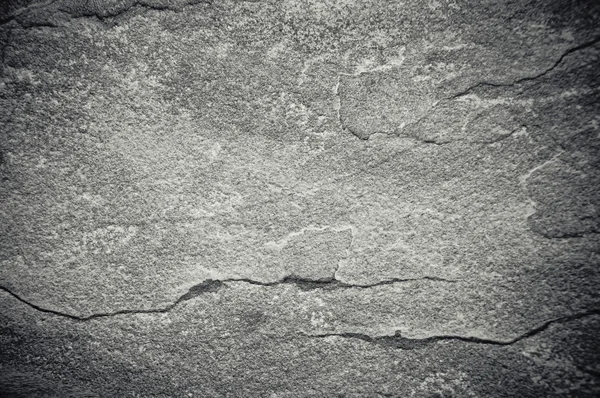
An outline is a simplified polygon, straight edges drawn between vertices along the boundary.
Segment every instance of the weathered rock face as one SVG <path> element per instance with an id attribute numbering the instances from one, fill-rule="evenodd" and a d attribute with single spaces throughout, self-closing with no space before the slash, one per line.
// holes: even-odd
<path id="1" fill-rule="evenodd" d="M 263 396 L 268 397 L 349 396 L 595 396 L 600 393 L 600 297 L 600 3 L 593 1 L 523 1 L 229 0 L 25 1 L 7 1 L 0 6 L 2 73 L 0 85 L 0 315 L 0 391 L 9 396 Z"/>

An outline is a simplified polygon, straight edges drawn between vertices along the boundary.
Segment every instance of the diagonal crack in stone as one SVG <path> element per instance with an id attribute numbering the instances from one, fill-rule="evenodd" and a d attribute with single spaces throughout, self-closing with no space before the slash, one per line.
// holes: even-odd
<path id="1" fill-rule="evenodd" d="M 532 76 L 523 77 L 508 83 L 480 82 L 469 87 L 449 97 L 445 98 L 447 100 L 452 100 L 466 95 L 478 88 L 486 86 L 491 87 L 511 87 L 527 81 L 533 81 L 546 75 L 558 67 L 564 60 L 569 55 L 581 50 L 591 47 L 600 42 L 600 37 L 595 37 L 595 38 L 568 49 L 548 68 L 537 74 Z"/>
<path id="2" fill-rule="evenodd" d="M 365 334 L 349 332 L 339 333 L 334 333 L 312 334 L 301 333 L 302 336 L 312 338 L 324 338 L 335 337 L 347 339 L 356 339 L 384 347 L 407 350 L 420 349 L 430 345 L 438 343 L 442 341 L 457 341 L 478 344 L 500 346 L 507 346 L 535 336 L 546 330 L 551 326 L 555 324 L 562 324 L 589 317 L 600 315 L 600 309 L 592 309 L 581 312 L 549 320 L 509 340 L 498 340 L 483 338 L 472 336 L 450 335 L 440 335 L 423 338 L 409 338 L 401 336 L 401 332 L 397 330 L 394 336 L 372 336 Z"/>
<path id="3" fill-rule="evenodd" d="M 168 312 L 183 302 L 205 293 L 217 292 L 228 282 L 240 282 L 263 286 L 273 286 L 281 284 L 293 284 L 305 286 L 305 290 L 317 289 L 325 285 L 332 285 L 336 288 L 367 288 L 396 283 L 420 280 L 428 280 L 448 282 L 456 282 L 458 281 L 431 277 L 426 277 L 415 279 L 396 279 L 388 280 L 369 285 L 353 285 L 334 280 L 312 281 L 289 276 L 279 281 L 271 282 L 263 282 L 245 279 L 207 280 L 191 288 L 173 303 L 163 308 L 143 310 L 121 310 L 109 313 L 98 313 L 83 317 L 41 307 L 26 300 L 6 287 L 0 286 L 0 289 L 35 310 L 80 322 L 129 314 L 152 314 Z M 545 331 L 554 324 L 563 324 L 589 317 L 600 315 L 600 309 L 591 309 L 576 313 L 548 320 L 533 328 L 509 340 L 499 340 L 483 338 L 473 336 L 451 335 L 439 335 L 422 338 L 409 338 L 401 336 L 401 331 L 397 330 L 394 335 L 373 336 L 365 334 L 352 332 L 312 334 L 301 332 L 296 335 L 309 338 L 320 339 L 335 337 L 346 339 L 355 339 L 386 348 L 409 350 L 420 349 L 444 341 L 456 341 L 466 343 L 500 346 L 508 346 L 537 335 Z"/>
<path id="4" fill-rule="evenodd" d="M 18 10 L 12 14 L 0 19 L 0 26 L 7 24 L 15 19 L 19 16 L 29 11 L 43 8 L 48 7 L 57 2 L 59 0 L 51 0 L 44 3 L 35 3 L 23 8 Z"/>
<path id="5" fill-rule="evenodd" d="M 558 67 L 564 60 L 568 56 L 576 52 L 593 46 L 600 42 L 600 36 L 568 49 L 562 53 L 558 59 L 548 68 L 537 74 L 532 76 L 523 77 L 508 83 L 480 82 L 448 97 L 442 98 L 436 102 L 419 118 L 405 127 L 417 125 L 428 118 L 437 108 L 442 103 L 452 101 L 464 96 L 470 93 L 480 87 L 511 87 L 526 82 L 536 80 L 546 75 Z M 341 117 L 339 108 L 337 110 L 337 115 L 339 123 L 343 130 L 348 131 L 360 140 L 369 140 L 372 135 L 362 136 L 346 126 Z M 432 139 L 422 140 L 417 139 L 411 136 L 400 136 L 403 138 L 413 138 L 423 144 L 433 144 L 439 146 L 456 142 L 456 140 L 440 142 Z M 473 142 L 473 144 L 492 144 L 503 140 L 511 136 L 523 127 L 522 126 L 496 140 Z M 334 92 L 340 102 L 339 93 L 340 75 L 338 75 L 338 82 Z"/>
<path id="6" fill-rule="evenodd" d="M 97 11 L 84 12 L 80 15 L 75 15 L 67 9 L 61 8 L 60 2 L 56 10 L 66 14 L 72 18 L 96 18 L 102 22 L 106 22 L 111 19 L 126 13 L 136 8 L 140 8 L 148 10 L 161 11 L 181 11 L 186 8 L 200 4 L 212 5 L 212 0 L 193 0 L 178 7 L 171 6 L 167 1 L 165 4 L 154 4 L 137 0 L 125 7 L 104 15 Z M 48 27 L 55 28 L 60 26 L 47 21 L 41 22 L 29 23 L 25 25 L 17 18 L 33 10 L 37 10 L 50 7 L 59 0 L 52 0 L 45 3 L 32 5 L 21 9 L 8 16 L 0 19 L 0 27 L 14 21 L 23 29 L 38 27 Z"/>
<path id="7" fill-rule="evenodd" d="M 459 282 L 459 280 L 453 280 L 436 277 L 427 276 L 419 278 L 411 278 L 407 279 L 393 278 L 371 284 L 349 284 L 333 278 L 314 280 L 302 278 L 292 275 L 283 278 L 283 279 L 271 282 L 265 282 L 244 278 L 235 278 L 220 280 L 216 280 L 208 279 L 192 287 L 174 302 L 162 308 L 152 309 L 128 309 L 111 312 L 101 313 L 97 313 L 86 316 L 79 316 L 63 312 L 42 307 L 27 300 L 7 287 L 0 286 L 0 290 L 5 292 L 30 307 L 38 311 L 78 321 L 87 321 L 100 318 L 114 317 L 114 316 L 130 314 L 142 314 L 165 313 L 170 311 L 183 302 L 190 300 L 202 294 L 217 292 L 227 283 L 244 283 L 261 286 L 270 287 L 286 284 L 296 285 L 299 290 L 305 291 L 319 289 L 327 290 L 348 289 L 365 289 L 394 284 L 426 280 L 431 281 L 451 283 Z"/>
<path id="8" fill-rule="evenodd" d="M 135 8 L 142 8 L 147 10 L 162 11 L 180 11 L 184 8 L 200 4 L 206 4 L 211 5 L 213 0 L 199 0 L 191 1 L 179 7 L 170 6 L 168 2 L 164 4 L 159 4 L 157 5 L 137 0 L 129 6 L 115 12 L 106 15 L 102 15 L 98 12 L 94 12 L 86 13 L 82 14 L 81 17 L 94 17 L 103 22 L 105 22 L 110 19 L 114 18 L 126 13 Z M 67 11 L 61 10 L 65 12 Z"/>
<path id="9" fill-rule="evenodd" d="M 590 47 L 600 42 L 600 36 L 568 49 L 548 68 L 537 74 L 532 76 L 523 77 L 508 83 L 480 82 L 448 97 L 443 98 L 437 101 L 417 120 L 408 125 L 416 125 L 425 120 L 432 114 L 441 103 L 455 100 L 468 94 L 480 87 L 511 87 L 529 81 L 534 81 L 546 75 L 558 67 L 568 55 Z M 349 132 L 360 140 L 369 140 L 372 135 L 363 136 L 349 128 L 343 121 L 340 113 L 341 100 L 339 96 L 340 77 L 344 74 L 340 74 L 335 88 L 334 93 L 340 104 L 338 105 L 337 114 L 338 121 L 342 129 Z M 509 134 L 492 141 L 488 141 L 472 142 L 475 144 L 492 144 L 502 140 L 512 135 L 522 127 L 520 127 Z M 440 142 L 432 139 L 422 140 L 417 140 L 424 144 L 433 144 L 439 146 L 452 143 L 457 141 Z M 414 138 L 416 137 L 406 136 L 402 138 Z"/>

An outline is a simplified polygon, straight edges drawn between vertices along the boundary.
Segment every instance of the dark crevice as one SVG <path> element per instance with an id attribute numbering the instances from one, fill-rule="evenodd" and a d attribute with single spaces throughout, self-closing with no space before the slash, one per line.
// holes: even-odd
<path id="1" fill-rule="evenodd" d="M 26 300 L 6 287 L 0 286 L 0 289 L 30 307 L 38 311 L 81 322 L 121 315 L 136 314 L 157 314 L 169 312 L 181 303 L 192 299 L 202 294 L 218 292 L 228 282 L 240 282 L 263 286 L 273 286 L 281 284 L 294 284 L 303 290 L 319 289 L 327 286 L 337 288 L 366 288 L 402 282 L 424 280 L 451 282 L 455 281 L 431 277 L 426 277 L 418 279 L 394 279 L 380 282 L 370 285 L 353 285 L 333 280 L 325 280 L 319 281 L 302 279 L 291 276 L 276 282 L 263 282 L 246 279 L 207 280 L 191 288 L 173 303 L 163 308 L 143 310 L 123 310 L 107 313 L 99 313 L 86 316 L 78 316 L 41 307 Z M 418 339 L 403 337 L 400 331 L 396 331 L 394 336 L 372 336 L 365 334 L 351 332 L 314 334 L 301 333 L 302 336 L 312 338 L 326 338 L 335 337 L 347 339 L 356 339 L 387 348 L 409 350 L 420 349 L 444 341 L 455 341 L 478 344 L 498 346 L 506 346 L 514 344 L 520 341 L 534 336 L 546 330 L 552 325 L 566 323 L 592 316 L 600 315 L 600 309 L 593 309 L 579 313 L 549 320 L 534 328 L 510 340 L 498 340 L 482 338 L 471 336 L 449 335 L 441 335 Z"/>
<path id="2" fill-rule="evenodd" d="M 168 3 L 163 5 L 154 5 L 139 0 L 134 2 L 130 5 L 112 12 L 101 12 L 103 10 L 74 12 L 67 8 L 59 6 L 55 10 L 61 12 L 72 18 L 95 18 L 104 23 L 106 23 L 113 19 L 129 12 L 137 8 L 141 9 L 159 11 L 170 11 L 179 12 L 188 7 L 200 4 L 212 5 L 212 0 L 201 0 L 191 1 L 178 7 L 170 6 Z M 7 24 L 14 21 L 24 29 L 38 27 L 50 27 L 55 28 L 60 26 L 48 21 L 40 21 L 23 23 L 19 17 L 34 9 L 38 9 L 51 6 L 58 0 L 54 0 L 49 2 L 32 7 L 25 8 L 15 13 L 0 20 L 0 26 Z"/>
<path id="3" fill-rule="evenodd" d="M 0 19 L 0 26 L 7 24 L 14 20 L 15 20 L 16 16 L 12 15 L 7 17 L 6 18 Z"/>
<path id="4" fill-rule="evenodd" d="M 191 299 L 203 293 L 214 292 L 220 289 L 222 284 L 219 282 L 208 280 L 189 289 L 187 293 L 183 295 L 173 303 L 163 308 L 158 309 L 138 310 L 122 310 L 106 313 L 98 313 L 87 316 L 79 316 L 59 311 L 41 307 L 26 300 L 6 287 L 0 286 L 0 290 L 5 291 L 13 297 L 37 311 L 62 317 L 77 321 L 87 321 L 97 319 L 129 314 L 150 314 L 165 313 L 171 310 L 181 303 Z"/>
<path id="5" fill-rule="evenodd" d="M 566 50 L 554 63 L 553 65 L 541 72 L 533 76 L 523 77 L 508 83 L 480 82 L 465 89 L 449 97 L 443 98 L 426 113 L 411 125 L 415 125 L 426 119 L 433 110 L 442 102 L 451 101 L 468 94 L 480 87 L 511 87 L 529 81 L 534 81 L 548 74 L 557 68 L 564 60 L 568 56 L 573 53 L 593 46 L 600 42 L 600 36 L 579 45 Z M 361 140 L 369 140 L 372 134 L 364 134 L 355 131 L 347 126 L 340 120 L 343 129 L 348 131 Z M 414 138 L 424 144 L 445 145 L 455 141 L 439 142 L 433 139 L 420 139 Z M 492 144 L 509 137 L 517 131 L 518 129 L 509 134 L 501 137 L 499 139 L 488 142 L 473 142 L 481 144 Z"/>
<path id="6" fill-rule="evenodd" d="M 417 141 L 421 144 L 429 145 L 442 146 L 457 143 L 475 144 L 484 145 L 491 145 L 505 140 L 521 130 L 527 126 L 522 125 L 517 128 L 513 130 L 508 133 L 489 140 L 478 140 L 468 141 L 464 139 L 457 139 L 445 141 L 439 141 L 435 139 L 423 139 L 408 135 L 404 136 L 398 134 L 397 137 L 402 138 L 412 139 Z M 370 137 L 364 139 L 367 141 Z"/>
<path id="7" fill-rule="evenodd" d="M 567 232 L 549 233 L 542 231 L 534 230 L 534 232 L 543 237 L 547 239 L 569 239 L 584 238 L 587 236 L 592 236 L 600 234 L 600 231 L 594 230 L 583 232 Z"/>
<path id="8" fill-rule="evenodd" d="M 470 336 L 448 335 L 433 336 L 420 339 L 415 339 L 402 337 L 400 331 L 396 331 L 395 336 L 371 336 L 364 334 L 348 332 L 344 333 L 304 334 L 304 336 L 314 338 L 323 338 L 336 337 L 350 339 L 356 339 L 384 347 L 398 349 L 411 350 L 424 348 L 430 345 L 438 343 L 442 341 L 456 341 L 487 345 L 502 346 L 506 346 L 514 344 L 522 340 L 533 337 L 546 330 L 552 325 L 566 323 L 588 317 L 593 316 L 600 315 L 600 309 L 593 309 L 579 313 L 550 320 L 510 340 L 498 340 L 488 339 Z"/>
<path id="9" fill-rule="evenodd" d="M 600 378 L 600 371 L 586 367 L 578 365 L 574 366 L 581 372 L 585 373 L 591 376 L 596 378 Z"/>
<path id="10" fill-rule="evenodd" d="M 223 282 L 215 280 L 207 280 L 203 282 L 190 288 L 187 293 L 181 296 L 176 302 L 176 304 L 185 301 L 190 300 L 200 295 L 205 293 L 216 292 L 220 290 L 223 286 Z"/>
<path id="11" fill-rule="evenodd" d="M 56 315 L 61 317 L 65 317 L 74 320 L 82 320 L 82 318 L 80 317 L 58 311 L 53 310 L 44 308 L 30 302 L 26 300 L 6 287 L 0 286 L 0 290 L 4 291 L 19 301 L 36 310 L 44 313 Z"/>
<path id="12" fill-rule="evenodd" d="M 122 9 L 111 12 L 103 13 L 99 10 L 95 11 L 84 12 L 74 15 L 71 11 L 64 9 L 59 9 L 74 18 L 96 18 L 100 21 L 106 23 L 113 19 L 125 14 L 136 9 L 135 8 L 152 11 L 167 11 L 180 12 L 187 7 L 203 4 L 211 5 L 213 0 L 201 0 L 191 1 L 178 7 L 171 6 L 167 3 L 162 5 L 153 5 L 139 0 L 134 2 L 129 6 Z"/>
<path id="13" fill-rule="evenodd" d="M 295 285 L 300 290 L 305 291 L 319 289 L 327 290 L 348 289 L 366 289 L 375 287 L 415 281 L 420 281 L 425 280 L 451 283 L 458 282 L 458 280 L 451 280 L 437 277 L 407 278 L 408 279 L 393 278 L 369 284 L 350 284 L 331 278 L 317 280 L 302 278 L 292 275 L 277 281 L 271 282 L 264 282 L 252 280 L 244 278 L 236 279 L 226 279 L 221 282 L 242 282 L 255 285 L 266 286 L 274 286 L 284 284 L 288 284 Z"/>
<path id="14" fill-rule="evenodd" d="M 2 45 L 2 49 L 0 53 L 2 65 L 3 69 L 6 65 L 6 61 L 8 49 L 9 49 L 12 36 L 13 33 L 12 29 L 8 29 L 6 35 L 4 42 Z"/>
<path id="15" fill-rule="evenodd" d="M 58 0 L 52 0 L 45 3 L 40 4 L 38 3 L 30 5 L 15 12 L 11 15 L 5 16 L 4 18 L 0 18 L 0 26 L 10 23 L 14 20 L 20 24 L 20 22 L 15 19 L 21 15 L 29 11 L 43 8 L 48 7 L 55 3 Z"/>
<path id="16" fill-rule="evenodd" d="M 51 28 L 60 28 L 61 26 L 53 23 L 49 21 L 43 21 L 29 22 L 25 23 L 21 21 L 17 20 L 14 21 L 23 29 L 38 28 L 44 28 L 42 27 Z"/>
<path id="17" fill-rule="evenodd" d="M 403 279 L 395 278 L 370 284 L 366 284 L 362 285 L 345 283 L 332 278 L 320 280 L 314 280 L 296 277 L 292 275 L 284 278 L 278 281 L 270 282 L 264 282 L 243 278 L 236 279 L 214 280 L 209 279 L 190 288 L 186 293 L 181 296 L 173 303 L 163 308 L 142 310 L 138 309 L 125 310 L 103 313 L 98 313 L 87 316 L 79 316 L 55 310 L 44 308 L 30 302 L 6 287 L 0 286 L 0 289 L 30 307 L 38 311 L 59 316 L 78 321 L 87 321 L 100 318 L 104 318 L 128 314 L 142 314 L 165 313 L 173 309 L 182 302 L 190 300 L 202 294 L 218 292 L 228 282 L 232 283 L 237 282 L 270 287 L 285 284 L 291 284 L 296 286 L 300 290 L 306 291 L 318 289 L 328 290 L 343 289 L 364 289 L 381 286 L 407 282 L 425 280 L 451 283 L 459 281 L 433 277 L 426 277 L 410 279 Z"/>
<path id="18" fill-rule="evenodd" d="M 423 142 L 421 143 L 426 144 L 433 144 L 439 146 L 446 145 L 444 144 L 448 144 L 451 142 L 439 142 L 435 140 L 431 139 L 425 139 L 421 141 Z"/>
<path id="19" fill-rule="evenodd" d="M 573 53 L 587 48 L 593 46 L 599 42 L 600 42 L 600 36 L 571 48 L 567 50 L 555 61 L 553 65 L 536 75 L 520 78 L 512 82 L 506 83 L 480 82 L 467 88 L 460 92 L 455 94 L 445 99 L 452 100 L 468 94 L 474 90 L 481 87 L 510 87 L 526 82 L 536 80 L 546 75 L 558 67 L 564 60 L 568 56 Z"/>

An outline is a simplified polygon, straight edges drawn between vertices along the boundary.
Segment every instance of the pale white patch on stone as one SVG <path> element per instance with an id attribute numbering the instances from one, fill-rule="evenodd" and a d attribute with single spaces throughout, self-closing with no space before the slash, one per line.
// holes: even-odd
<path id="1" fill-rule="evenodd" d="M 283 238 L 278 241 L 270 241 L 265 243 L 264 247 L 270 250 L 281 251 L 284 247 L 288 245 L 291 240 L 308 232 L 319 232 L 323 231 L 330 230 L 337 232 L 341 232 L 350 230 L 352 234 L 352 239 L 354 239 L 355 233 L 355 227 L 350 225 L 332 226 L 317 226 L 311 225 L 297 231 L 291 232 L 287 236 Z M 350 246 L 353 244 L 351 242 Z"/>

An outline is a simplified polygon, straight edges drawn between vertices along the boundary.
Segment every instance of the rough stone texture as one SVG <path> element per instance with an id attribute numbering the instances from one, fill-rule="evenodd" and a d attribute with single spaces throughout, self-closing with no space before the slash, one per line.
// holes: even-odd
<path id="1" fill-rule="evenodd" d="M 142 397 L 154 396 L 241 397 L 495 397 L 598 396 L 600 392 L 600 210 L 600 3 L 594 1 L 422 0 L 409 2 L 369 0 L 105 0 L 12 1 L 0 4 L 1 83 L 0 92 L 0 395 L 12 397 Z"/>

